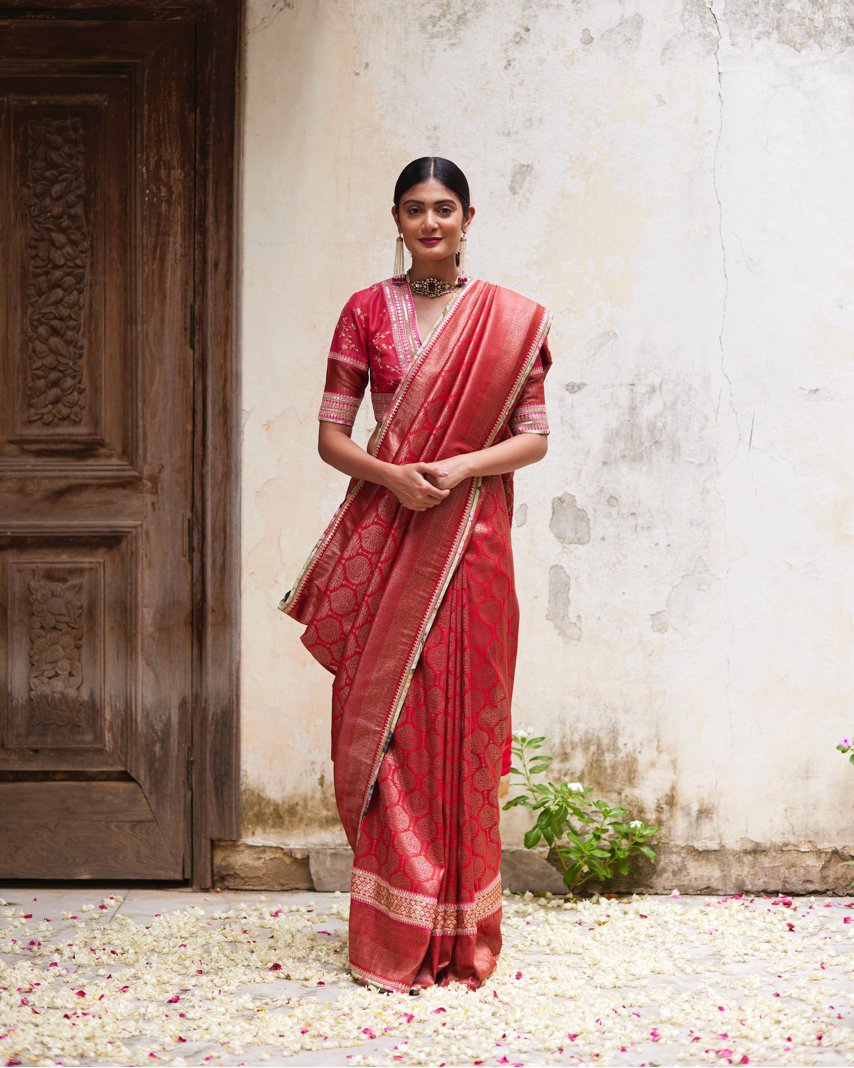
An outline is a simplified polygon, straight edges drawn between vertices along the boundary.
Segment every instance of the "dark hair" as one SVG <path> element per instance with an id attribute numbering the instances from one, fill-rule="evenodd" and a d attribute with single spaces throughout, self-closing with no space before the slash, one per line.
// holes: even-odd
<path id="1" fill-rule="evenodd" d="M 464 174 L 456 164 L 446 158 L 429 156 L 413 160 L 400 173 L 394 188 L 394 206 L 399 208 L 401 199 L 407 190 L 428 179 L 434 177 L 454 193 L 461 202 L 463 214 L 467 213 L 470 205 L 470 195 L 468 183 Z"/>

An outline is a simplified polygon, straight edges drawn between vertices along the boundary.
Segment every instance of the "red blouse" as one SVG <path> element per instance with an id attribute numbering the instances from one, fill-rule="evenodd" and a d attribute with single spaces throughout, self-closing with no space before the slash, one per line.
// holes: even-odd
<path id="1" fill-rule="evenodd" d="M 352 426 L 369 382 L 374 415 L 378 423 L 382 421 L 400 382 L 421 345 L 414 305 L 409 286 L 395 285 L 389 278 L 352 295 L 342 311 L 334 333 L 328 358 L 325 388 L 318 419 Z M 545 340 L 513 410 L 509 426 L 510 433 L 549 433 L 544 394 L 545 371 L 552 360 Z"/>

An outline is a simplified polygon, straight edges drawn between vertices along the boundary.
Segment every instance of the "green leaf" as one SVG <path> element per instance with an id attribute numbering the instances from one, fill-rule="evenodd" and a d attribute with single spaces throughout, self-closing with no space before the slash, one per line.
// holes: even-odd
<path id="1" fill-rule="evenodd" d="M 503 806 L 503 810 L 505 810 L 522 805 L 530 806 L 530 801 L 526 795 L 522 795 L 515 797 L 508 801 Z"/>
<path id="2" fill-rule="evenodd" d="M 610 859 L 605 860 L 597 858 L 591 860 L 591 865 L 595 866 L 600 878 L 604 880 L 613 878 L 613 868 Z"/>
<path id="3" fill-rule="evenodd" d="M 563 879 L 567 887 L 571 889 L 579 880 L 583 873 L 583 869 L 581 865 L 577 863 L 567 869 L 564 873 Z"/>
<path id="4" fill-rule="evenodd" d="M 656 860 L 656 854 L 654 850 L 648 846 L 642 844 L 637 847 L 639 852 L 640 852 L 651 860 Z"/>
<path id="5" fill-rule="evenodd" d="M 530 849 L 536 846 L 539 842 L 541 838 L 541 833 L 540 828 L 535 826 L 525 833 L 524 838 L 524 844 L 526 848 Z"/>
<path id="6" fill-rule="evenodd" d="M 543 762 L 543 758 L 538 758 L 538 763 L 537 763 L 529 768 L 529 773 L 532 775 L 540 774 L 546 771 L 548 767 L 548 761 Z"/>

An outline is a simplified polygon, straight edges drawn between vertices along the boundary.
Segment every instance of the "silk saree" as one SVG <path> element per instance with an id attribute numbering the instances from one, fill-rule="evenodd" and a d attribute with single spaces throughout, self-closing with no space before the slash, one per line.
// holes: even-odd
<path id="1" fill-rule="evenodd" d="M 397 992 L 456 981 L 477 989 L 494 969 L 501 947 L 501 895 L 498 784 L 510 767 L 511 703 L 518 633 L 518 611 L 510 537 L 513 475 L 466 479 L 439 505 L 419 513 L 402 507 L 389 489 L 355 479 L 280 609 L 306 626 L 301 640 L 312 655 L 333 674 L 331 739 L 336 803 L 354 857 L 350 891 L 349 952 L 352 975 L 364 982 Z M 320 418 L 351 426 L 368 383 L 378 427 L 371 441 L 374 456 L 398 464 L 432 460 L 484 448 L 518 432 L 548 433 L 543 384 L 551 360 L 546 339 L 551 317 L 545 308 L 511 291 L 474 279 L 461 289 L 427 339 L 420 339 L 410 289 L 388 279 L 350 297 L 333 335 Z"/>

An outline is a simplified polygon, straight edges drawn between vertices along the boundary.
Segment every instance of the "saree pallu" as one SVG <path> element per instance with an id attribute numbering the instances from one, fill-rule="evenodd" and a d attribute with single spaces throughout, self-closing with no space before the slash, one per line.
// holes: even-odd
<path id="1" fill-rule="evenodd" d="M 501 899 L 498 782 L 510 732 L 509 714 L 518 619 L 510 544 L 508 478 L 496 476 L 464 480 L 441 504 L 422 513 L 403 508 L 389 490 L 356 480 L 280 609 L 307 625 L 301 641 L 333 675 L 332 741 L 336 802 L 354 857 L 351 885 L 350 962 L 354 976 L 395 991 L 458 980 L 476 988 L 492 972 L 501 946 Z M 547 309 L 499 287 L 473 281 L 421 350 L 395 394 L 376 441 L 375 456 L 397 464 L 431 460 L 487 447 L 501 435 L 549 327 Z"/>

